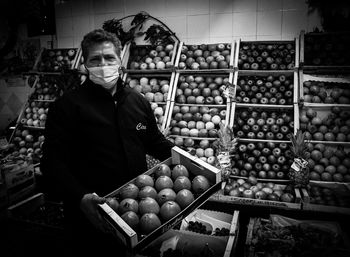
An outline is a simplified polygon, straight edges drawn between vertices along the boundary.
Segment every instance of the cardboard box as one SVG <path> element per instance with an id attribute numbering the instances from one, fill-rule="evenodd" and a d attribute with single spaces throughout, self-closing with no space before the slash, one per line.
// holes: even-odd
<path id="1" fill-rule="evenodd" d="M 111 225 L 114 229 L 114 233 L 117 238 L 130 249 L 134 251 L 140 250 L 165 232 L 172 228 L 176 225 L 181 222 L 184 217 L 200 206 L 215 192 L 220 188 L 221 183 L 221 174 L 220 170 L 191 155 L 185 151 L 175 146 L 172 150 L 172 157 L 171 157 L 161 163 L 169 165 L 183 164 L 187 168 L 191 176 L 202 175 L 206 177 L 211 184 L 210 188 L 200 195 L 188 206 L 175 216 L 147 235 L 140 235 L 129 226 L 109 205 L 105 204 L 100 205 L 100 209 L 103 216 Z M 118 193 L 125 185 L 119 188 L 104 197 L 112 197 L 117 195 Z M 156 171 L 158 165 L 153 168 L 145 172 L 144 174 L 150 175 Z M 135 178 L 127 183 L 133 183 Z"/>

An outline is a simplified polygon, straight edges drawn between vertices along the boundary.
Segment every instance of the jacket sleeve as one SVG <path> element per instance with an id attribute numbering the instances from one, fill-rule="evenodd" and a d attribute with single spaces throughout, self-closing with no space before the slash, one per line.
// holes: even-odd
<path id="1" fill-rule="evenodd" d="M 65 199 L 69 199 L 69 201 L 79 203 L 83 195 L 87 193 L 80 183 L 75 178 L 71 172 L 72 152 L 72 144 L 74 140 L 73 132 L 75 119 L 74 118 L 74 110 L 67 101 L 63 102 L 60 99 L 50 105 L 45 128 L 45 140 L 43 146 L 43 155 L 41 161 L 41 168 L 44 178 L 49 184 L 49 188 L 61 196 Z"/>
<path id="2" fill-rule="evenodd" d="M 158 159 L 162 161 L 170 157 L 171 157 L 171 149 L 174 145 L 174 144 L 165 138 L 163 134 L 159 131 L 154 114 L 152 110 L 149 102 L 147 100 L 147 106 L 146 110 L 148 119 L 149 132 L 148 137 L 149 135 L 149 141 L 148 139 L 149 144 L 146 145 L 146 149 L 147 153 Z"/>

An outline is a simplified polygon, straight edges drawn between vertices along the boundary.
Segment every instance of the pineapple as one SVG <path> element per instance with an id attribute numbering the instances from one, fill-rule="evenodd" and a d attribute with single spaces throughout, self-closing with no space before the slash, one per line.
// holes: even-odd
<path id="1" fill-rule="evenodd" d="M 213 144 L 215 148 L 217 157 L 218 165 L 221 170 L 222 174 L 222 179 L 224 180 L 228 179 L 230 173 L 231 161 L 230 156 L 231 158 L 231 153 L 234 149 L 237 144 L 237 139 L 234 137 L 232 128 L 229 127 L 222 123 L 220 123 L 220 128 L 218 132 L 218 138 Z"/>
<path id="2" fill-rule="evenodd" d="M 306 160 L 308 153 L 307 141 L 305 139 L 305 134 L 298 128 L 296 135 L 291 135 L 291 140 L 292 144 L 291 149 L 294 160 L 293 164 L 291 166 L 288 176 L 292 183 L 296 187 L 306 187 L 309 182 L 309 170 L 308 163 Z"/>

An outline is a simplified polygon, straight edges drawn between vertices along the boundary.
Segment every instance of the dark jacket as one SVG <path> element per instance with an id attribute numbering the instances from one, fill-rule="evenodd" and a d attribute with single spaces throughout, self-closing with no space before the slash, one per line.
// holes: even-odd
<path id="1" fill-rule="evenodd" d="M 68 205 L 78 207 L 83 194 L 95 192 L 101 196 L 106 195 L 147 170 L 146 152 L 158 159 L 163 160 L 171 156 L 171 148 L 173 144 L 164 137 L 158 129 L 154 115 L 149 103 L 143 96 L 132 89 L 126 88 L 121 80 L 118 81 L 118 90 L 114 97 L 100 86 L 95 84 L 88 79 L 82 86 L 77 89 L 65 94 L 50 105 L 46 126 L 41 165 L 42 172 L 50 182 L 51 187 L 61 194 Z"/>

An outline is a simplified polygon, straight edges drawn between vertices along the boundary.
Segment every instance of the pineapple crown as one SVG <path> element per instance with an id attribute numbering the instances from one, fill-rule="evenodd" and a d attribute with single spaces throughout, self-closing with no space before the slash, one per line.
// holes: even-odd
<path id="1" fill-rule="evenodd" d="M 307 142 L 305 139 L 305 132 L 303 132 L 299 129 L 298 128 L 296 134 L 291 136 L 291 141 L 292 143 L 291 150 L 294 158 L 300 157 L 299 158 L 307 159 L 306 158 L 308 150 Z"/>
<path id="2" fill-rule="evenodd" d="M 233 129 L 230 127 L 225 125 L 224 123 L 220 122 L 219 127 L 220 125 L 220 128 L 218 132 L 218 138 L 215 142 L 214 145 L 217 149 L 219 151 L 224 152 L 222 151 L 227 151 L 229 152 L 233 150 L 237 144 L 237 140 L 234 136 Z"/>

